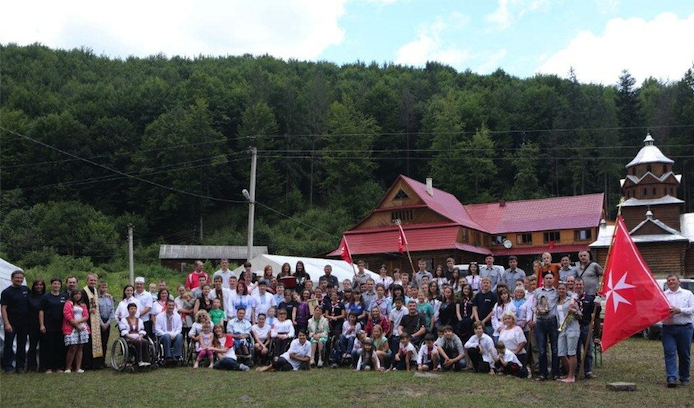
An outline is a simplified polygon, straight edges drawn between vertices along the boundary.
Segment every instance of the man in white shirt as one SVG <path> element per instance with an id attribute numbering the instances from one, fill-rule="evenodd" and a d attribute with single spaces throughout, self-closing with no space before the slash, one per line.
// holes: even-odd
<path id="1" fill-rule="evenodd" d="M 157 314 L 155 325 L 155 332 L 164 350 L 164 356 L 167 362 L 172 360 L 179 360 L 182 355 L 183 344 L 182 329 L 182 321 L 180 315 L 175 312 L 175 304 L 173 300 L 169 299 L 166 303 L 166 312 Z"/>
<path id="2" fill-rule="evenodd" d="M 150 292 L 146 291 L 144 285 L 145 285 L 145 281 L 144 277 L 137 277 L 135 280 L 135 290 L 133 295 L 140 303 L 143 308 L 139 310 L 140 316 L 139 316 L 143 323 L 145 330 L 150 338 L 154 338 L 153 329 L 153 324 L 150 318 L 150 314 L 152 310 L 153 302 L 153 298 Z"/>
<path id="3" fill-rule="evenodd" d="M 664 352 L 667 381 L 668 388 L 673 388 L 677 386 L 678 373 L 681 386 L 688 386 L 690 381 L 691 349 L 693 332 L 694 296 L 691 291 L 681 288 L 678 275 L 668 275 L 667 280 L 667 288 L 665 295 L 670 305 L 670 316 L 663 321 L 662 334 L 662 340 Z M 679 371 L 677 365 L 679 359 Z"/>
<path id="4" fill-rule="evenodd" d="M 268 283 L 265 279 L 259 281 L 258 288 L 258 293 L 251 296 L 254 302 L 254 312 L 252 316 L 252 322 L 254 323 L 256 320 L 258 315 L 261 313 L 267 314 L 270 307 L 277 307 L 274 296 L 270 293 L 266 291 Z"/>
<path id="5" fill-rule="evenodd" d="M 213 282 L 215 277 L 221 276 L 222 278 L 223 287 L 231 289 L 228 285 L 229 285 L 229 278 L 235 275 L 228 267 L 229 263 L 228 259 L 220 259 L 220 269 L 214 273 L 213 278 Z"/>

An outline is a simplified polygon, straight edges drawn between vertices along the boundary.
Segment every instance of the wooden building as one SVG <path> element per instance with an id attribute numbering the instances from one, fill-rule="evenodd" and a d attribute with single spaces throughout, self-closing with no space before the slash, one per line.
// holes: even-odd
<path id="1" fill-rule="evenodd" d="M 644 140 L 644 146 L 632 161 L 625 166 L 627 176 L 620 181 L 626 201 L 620 203 L 622 218 L 644 259 L 654 274 L 663 275 L 675 273 L 685 276 L 694 275 L 694 250 L 691 246 L 694 242 L 694 213 L 683 214 L 684 201 L 677 197 L 677 192 L 682 176 L 674 173 L 672 168 L 674 161 L 665 156 L 654 144 L 654 140 L 649 133 Z M 603 224 L 601 228 L 597 240 L 590 245 L 596 255 L 596 259 L 600 264 L 605 264 L 614 227 Z"/>
<path id="2" fill-rule="evenodd" d="M 431 178 L 424 184 L 402 175 L 396 180 L 375 208 L 367 217 L 344 234 L 354 259 L 363 259 L 371 270 L 376 270 L 383 263 L 391 270 L 396 267 L 408 271 L 412 270 L 407 255 L 399 252 L 399 229 L 395 220 L 400 220 L 415 266 L 418 259 L 422 258 L 426 260 L 430 268 L 444 264 L 448 257 L 454 257 L 456 264 L 465 264 L 474 261 L 483 263 L 486 255 L 494 255 L 496 264 L 507 265 L 508 256 L 515 255 L 519 258 L 519 267 L 531 271 L 532 262 L 546 251 L 556 254 L 570 253 L 575 262 L 579 250 L 589 250 L 588 245 L 596 238 L 603 209 L 603 193 L 568 197 L 463 205 L 454 195 L 433 187 Z M 339 251 L 330 252 L 329 257 L 339 257 Z"/>
<path id="3" fill-rule="evenodd" d="M 200 260 L 204 262 L 208 261 L 212 261 L 215 265 L 219 264 L 220 259 L 228 259 L 230 263 L 239 265 L 245 262 L 247 258 L 247 246 L 221 246 L 199 245 L 160 245 L 159 257 L 161 265 L 171 269 L 178 270 L 182 272 L 189 272 L 193 270 L 195 261 Z M 267 246 L 253 246 L 253 256 L 255 256 L 269 253 Z"/>

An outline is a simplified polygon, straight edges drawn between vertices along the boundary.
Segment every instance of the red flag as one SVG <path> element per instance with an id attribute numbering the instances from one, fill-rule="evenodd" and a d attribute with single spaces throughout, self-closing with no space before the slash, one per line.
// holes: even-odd
<path id="1" fill-rule="evenodd" d="M 668 316 L 670 307 L 662 289 L 657 284 L 652 274 L 632 240 L 621 216 L 618 217 L 608 262 L 605 269 L 601 293 L 606 296 L 605 314 L 602 338 L 602 346 L 605 350 L 636 333 L 654 324 Z"/>
<path id="2" fill-rule="evenodd" d="M 555 240 L 554 242 L 553 240 L 549 242 L 549 249 L 553 249 L 555 245 Z"/>
<path id="3" fill-rule="evenodd" d="M 340 251 L 340 255 L 343 260 L 351 264 L 352 262 L 352 258 L 347 243 L 346 238 L 343 236 L 339 249 Z"/>
<path id="4" fill-rule="evenodd" d="M 404 233 L 404 231 L 401 225 L 398 225 L 399 227 L 398 247 L 400 254 L 404 253 L 404 247 L 409 244 L 408 243 Z"/>

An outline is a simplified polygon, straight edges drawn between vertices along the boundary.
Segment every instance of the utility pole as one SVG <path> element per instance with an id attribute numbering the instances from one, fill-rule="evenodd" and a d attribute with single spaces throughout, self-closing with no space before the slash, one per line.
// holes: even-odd
<path id="1" fill-rule="evenodd" d="M 249 203 L 247 246 L 247 261 L 250 261 L 253 257 L 254 222 L 255 197 L 256 185 L 256 176 L 257 154 L 257 148 L 254 146 L 250 148 L 252 156 L 250 178 L 250 192 L 244 189 L 242 192 L 244 196 Z"/>
<path id="2" fill-rule="evenodd" d="M 128 224 L 128 234 L 129 256 L 129 264 L 130 280 L 130 284 L 134 286 L 134 261 L 133 238 L 133 231 L 134 229 L 133 224 Z"/>

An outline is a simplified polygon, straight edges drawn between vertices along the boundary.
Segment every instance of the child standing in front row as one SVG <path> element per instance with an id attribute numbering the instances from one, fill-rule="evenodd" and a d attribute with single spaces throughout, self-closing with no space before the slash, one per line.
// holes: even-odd
<path id="1" fill-rule="evenodd" d="M 212 332 L 210 323 L 203 323 L 202 330 L 198 336 L 196 337 L 197 343 L 196 351 L 198 352 L 193 368 L 198 368 L 200 360 L 206 356 L 210 359 L 209 368 L 213 368 L 214 364 L 214 351 L 213 353 L 214 346 L 213 344 L 214 336 Z"/>
<path id="2" fill-rule="evenodd" d="M 221 300 L 218 298 L 214 298 L 213 301 L 211 310 L 209 312 L 211 321 L 213 325 L 221 324 L 225 319 L 226 315 L 225 311 L 221 309 Z"/>

